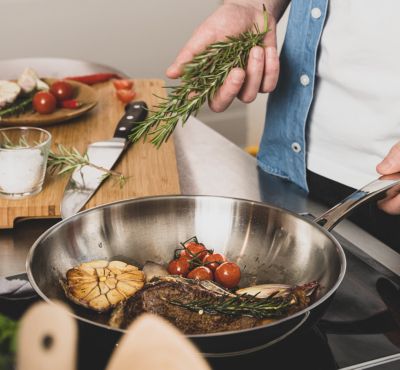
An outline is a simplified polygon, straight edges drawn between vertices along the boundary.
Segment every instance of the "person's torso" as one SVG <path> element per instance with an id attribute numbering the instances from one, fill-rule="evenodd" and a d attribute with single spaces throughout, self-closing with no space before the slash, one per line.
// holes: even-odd
<path id="1" fill-rule="evenodd" d="M 387 154 L 390 149 L 400 138 L 400 33 L 398 18 L 400 11 L 400 0 L 330 0 L 328 15 L 320 43 L 313 103 L 308 118 L 307 133 L 307 166 L 311 171 L 349 186 L 357 188 L 378 176 L 375 167 Z"/>

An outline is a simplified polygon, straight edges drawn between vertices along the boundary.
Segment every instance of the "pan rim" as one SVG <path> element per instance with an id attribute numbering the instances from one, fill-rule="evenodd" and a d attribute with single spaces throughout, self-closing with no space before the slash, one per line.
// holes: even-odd
<path id="1" fill-rule="evenodd" d="M 336 282 L 325 294 L 311 305 L 304 309 L 284 318 L 270 323 L 250 328 L 203 334 L 185 334 L 189 339 L 218 337 L 256 331 L 275 326 L 294 319 L 311 311 L 323 303 L 334 294 L 342 282 L 346 272 L 347 262 L 343 248 L 333 234 L 312 220 L 306 218 L 300 214 L 266 202 L 256 201 L 248 199 L 216 195 L 208 195 L 172 194 L 170 195 L 161 195 L 132 198 L 112 202 L 97 206 L 77 213 L 62 220 L 51 227 L 38 237 L 29 250 L 26 260 L 26 270 L 29 281 L 36 292 L 45 302 L 52 304 L 56 304 L 56 300 L 51 299 L 45 295 L 36 283 L 30 267 L 33 256 L 37 247 L 41 242 L 58 228 L 73 221 L 76 218 L 81 217 L 86 214 L 94 212 L 104 208 L 109 208 L 120 204 L 140 202 L 162 199 L 189 199 L 206 198 L 221 199 L 237 201 L 257 206 L 266 207 L 289 214 L 317 228 L 334 243 L 340 262 L 340 271 Z M 108 325 L 87 319 L 76 314 L 68 309 L 68 314 L 80 321 L 115 332 L 126 333 L 127 329 L 114 328 Z"/>

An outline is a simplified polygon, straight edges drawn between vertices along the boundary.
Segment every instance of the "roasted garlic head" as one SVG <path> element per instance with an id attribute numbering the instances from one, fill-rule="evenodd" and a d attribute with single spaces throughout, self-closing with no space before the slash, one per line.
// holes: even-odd
<path id="1" fill-rule="evenodd" d="M 113 307 L 117 304 L 133 295 L 144 286 L 145 278 L 144 273 L 134 266 L 118 261 L 94 260 L 94 261 L 83 263 L 67 271 L 66 276 L 66 281 L 62 283 L 66 294 L 73 302 L 100 312 L 106 311 Z"/>

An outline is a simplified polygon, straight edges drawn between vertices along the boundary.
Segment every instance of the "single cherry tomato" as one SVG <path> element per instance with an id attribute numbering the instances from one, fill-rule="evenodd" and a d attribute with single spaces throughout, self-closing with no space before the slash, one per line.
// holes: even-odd
<path id="1" fill-rule="evenodd" d="M 204 257 L 203 261 L 204 265 L 208 267 L 213 271 L 215 271 L 217 267 L 221 265 L 222 263 L 226 262 L 226 258 L 224 255 L 217 253 L 212 253 L 214 254 L 209 254 Z"/>
<path id="2" fill-rule="evenodd" d="M 43 91 L 40 91 L 35 94 L 32 101 L 33 107 L 35 111 L 41 114 L 49 114 L 54 112 L 56 108 L 56 99 L 51 93 Z"/>
<path id="3" fill-rule="evenodd" d="M 187 277 L 191 279 L 204 280 L 213 280 L 213 274 L 211 270 L 207 267 L 203 266 L 200 266 L 193 269 L 193 270 L 188 273 Z"/>
<path id="4" fill-rule="evenodd" d="M 186 244 L 185 245 L 185 251 L 186 249 L 188 255 L 192 257 L 192 258 L 196 256 L 200 261 L 208 254 L 206 247 L 202 244 L 194 242 L 190 242 Z"/>
<path id="5" fill-rule="evenodd" d="M 216 268 L 215 273 L 215 280 L 222 285 L 227 288 L 232 288 L 238 285 L 240 280 L 241 274 L 240 269 L 238 265 L 232 262 L 225 262 Z"/>
<path id="6" fill-rule="evenodd" d="M 171 261 L 170 262 L 167 269 L 169 273 L 173 275 L 177 275 L 186 276 L 186 275 L 189 271 L 189 267 L 190 267 L 188 260 L 184 258 L 179 258 Z"/>
<path id="7" fill-rule="evenodd" d="M 185 248 L 178 253 L 177 259 L 178 258 L 186 259 L 190 265 L 190 268 L 193 268 L 194 266 L 193 262 L 200 262 L 200 261 L 191 256 L 186 250 Z"/>
<path id="8" fill-rule="evenodd" d="M 125 89 L 120 89 L 116 91 L 116 96 L 117 94 L 118 99 L 124 103 L 128 103 L 133 100 L 136 95 L 136 94 L 133 90 Z"/>
<path id="9" fill-rule="evenodd" d="M 186 249 L 178 249 L 178 257 L 179 255 L 178 259 L 179 257 L 183 257 L 189 259 L 191 258 L 191 257 L 189 253 Z"/>
<path id="10" fill-rule="evenodd" d="M 124 79 L 115 79 L 117 80 L 113 80 L 113 84 L 116 90 L 125 89 L 132 89 L 133 85 L 133 81 Z"/>
<path id="11" fill-rule="evenodd" d="M 204 266 L 204 261 L 207 257 L 211 255 L 213 253 L 211 253 L 207 251 L 206 252 L 204 255 L 202 252 L 203 257 L 201 262 Z M 209 267 L 208 265 L 207 267 Z"/>
<path id="12" fill-rule="evenodd" d="M 50 87 L 50 91 L 58 101 L 71 100 L 74 94 L 74 90 L 71 84 L 65 81 L 55 81 Z"/>

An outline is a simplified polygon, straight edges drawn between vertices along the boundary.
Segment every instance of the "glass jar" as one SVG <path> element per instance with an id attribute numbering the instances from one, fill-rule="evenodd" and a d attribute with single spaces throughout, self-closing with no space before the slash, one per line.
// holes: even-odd
<path id="1" fill-rule="evenodd" d="M 46 172 L 47 161 L 51 143 L 51 134 L 44 129 L 32 127 L 15 127 L 0 129 L 0 196 L 9 199 L 19 199 L 37 194 L 42 190 Z"/>

